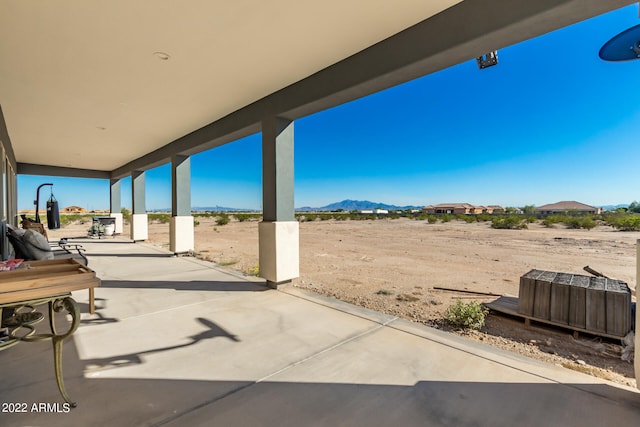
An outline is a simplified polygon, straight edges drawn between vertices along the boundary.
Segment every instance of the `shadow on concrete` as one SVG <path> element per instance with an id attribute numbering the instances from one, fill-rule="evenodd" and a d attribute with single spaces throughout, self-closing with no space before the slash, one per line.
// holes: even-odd
<path id="1" fill-rule="evenodd" d="M 90 259 L 94 257 L 102 257 L 129 258 L 175 258 L 175 255 L 171 253 L 95 253 L 91 252 L 87 254 L 88 258 Z"/>
<path id="2" fill-rule="evenodd" d="M 110 317 L 105 317 L 100 311 L 106 308 L 107 299 L 101 298 L 95 298 L 95 311 L 93 315 L 89 318 L 82 318 L 80 322 L 81 325 L 97 325 L 109 323 L 115 323 L 120 321 L 119 319 Z M 77 302 L 78 307 L 81 313 L 89 313 L 90 307 L 88 303 L 81 302 Z"/>
<path id="3" fill-rule="evenodd" d="M 114 243 L 119 244 L 132 244 L 136 243 L 131 240 L 120 238 L 111 238 L 111 237 L 99 239 L 95 238 L 96 239 L 85 236 L 79 236 L 77 237 L 66 237 L 66 239 L 73 241 L 70 243 L 101 243 L 110 244 Z"/>
<path id="4" fill-rule="evenodd" d="M 82 319 L 80 323 L 83 325 L 98 325 L 110 323 L 116 323 L 120 321 L 119 319 L 111 317 L 106 317 L 98 311 L 101 307 L 96 307 L 96 311 L 94 313 L 92 318 L 86 319 Z M 84 311 L 88 313 L 88 308 Z M 88 307 L 88 304 L 85 305 Z"/>
<path id="5" fill-rule="evenodd" d="M 120 368 L 135 365 L 144 365 L 144 356 L 187 347 L 195 347 L 198 343 L 219 337 L 240 343 L 239 338 L 207 318 L 199 317 L 194 319 L 207 329 L 185 338 L 185 343 L 103 358 L 81 360 L 78 356 L 80 352 L 74 339 L 65 340 L 62 361 L 65 384 L 71 398 L 83 404 L 83 411 L 65 412 L 62 398 L 58 392 L 54 376 L 52 344 L 47 341 L 20 343 L 9 351 L 0 351 L 0 365 L 4 369 L 0 379 L 0 405 L 4 405 L 0 419 L 0 426 L 44 425 L 55 426 L 61 425 L 126 426 L 146 425 L 150 419 L 148 411 L 157 404 L 164 406 L 157 415 L 163 414 L 177 402 L 181 402 L 179 406 L 190 407 L 189 403 L 193 398 L 188 387 L 166 388 L 160 380 L 156 389 L 155 380 L 129 383 L 130 378 L 118 379 L 102 383 L 99 378 L 107 369 L 110 374 Z M 18 413 L 13 405 L 9 410 L 9 403 L 21 403 L 27 409 Z M 47 406 L 44 411 L 33 410 L 34 404 Z M 178 385 L 182 381 L 170 381 L 164 385 Z M 137 407 L 143 401 L 156 403 Z M 204 392 L 198 387 L 195 392 Z M 85 374 L 94 377 L 86 379 Z M 164 373 L 154 373 L 161 377 Z M 167 418 L 163 415 L 159 419 Z"/>
<path id="6" fill-rule="evenodd" d="M 196 320 L 206 327 L 206 330 L 195 335 L 188 337 L 188 342 L 181 344 L 156 348 L 140 352 L 126 354 L 103 358 L 87 359 L 83 361 L 86 367 L 91 367 L 92 371 L 96 368 L 101 368 L 105 369 L 121 367 L 133 365 L 138 365 L 144 363 L 141 356 L 188 347 L 195 345 L 201 341 L 218 337 L 227 338 L 232 341 L 237 342 L 241 342 L 235 335 L 231 334 L 221 327 L 205 318 L 198 317 Z"/>
<path id="7" fill-rule="evenodd" d="M 81 235 L 77 236 L 67 236 L 57 239 L 57 241 L 64 240 L 83 240 L 87 241 L 88 240 L 92 240 L 86 235 Z"/>
<path id="8" fill-rule="evenodd" d="M 137 281 L 121 280 L 102 280 L 100 288 L 116 288 L 139 289 L 145 288 L 152 289 L 173 289 L 179 291 L 214 291 L 225 292 L 229 291 L 256 292 L 261 292 L 270 290 L 267 286 L 260 283 L 233 281 L 226 282 L 218 281 Z"/>
<path id="9" fill-rule="evenodd" d="M 288 382 L 215 381 L 127 378 L 91 379 L 77 377 L 67 385 L 75 395 L 80 393 L 78 407 L 66 414 L 46 413 L 3 414 L 3 426 L 41 425 L 66 427 L 70 425 L 119 426 L 165 425 L 176 426 L 373 426 L 506 426 L 577 426 L 590 427 L 612 425 L 617 427 L 636 426 L 640 415 L 640 405 L 632 400 L 632 392 L 627 394 L 607 385 L 560 384 L 421 381 L 413 385 Z M 18 390 L 13 401 L 58 401 L 50 395 L 29 396 Z"/>
<path id="10" fill-rule="evenodd" d="M 170 425 L 205 425 L 208 420 L 214 425 L 317 426 L 538 426 L 607 425 L 626 426 L 637 425 L 640 413 L 640 403 L 636 400 L 638 396 L 607 385 L 602 385 L 478 382 L 421 381 L 412 386 L 375 384 L 302 383 L 288 382 L 262 382 L 249 385 L 237 384 L 237 390 L 232 394 L 227 394 L 192 412 L 173 416 Z"/>

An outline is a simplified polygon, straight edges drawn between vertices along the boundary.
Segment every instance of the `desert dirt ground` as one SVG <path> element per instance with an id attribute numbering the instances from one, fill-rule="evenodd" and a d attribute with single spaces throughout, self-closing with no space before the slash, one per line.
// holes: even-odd
<path id="1" fill-rule="evenodd" d="M 518 296 L 520 276 L 534 268 L 553 271 L 588 275 L 582 268 L 587 265 L 607 276 L 625 281 L 635 290 L 636 260 L 636 240 L 640 238 L 640 232 L 619 232 L 607 226 L 599 226 L 592 230 L 572 230 L 560 225 L 549 228 L 534 223 L 524 230 L 498 230 L 490 228 L 490 223 L 467 223 L 460 221 L 431 224 L 426 222 L 402 218 L 359 221 L 318 220 L 300 223 L 300 278 L 293 281 L 293 285 L 324 295 L 427 325 L 447 330 L 503 349 L 635 387 L 633 364 L 620 359 L 620 342 L 582 334 L 576 339 L 569 330 L 534 323 L 526 327 L 522 319 L 490 313 L 481 331 L 460 331 L 449 327 L 443 319 L 444 310 L 458 300 L 488 302 L 496 296 L 455 292 L 459 290 Z M 258 270 L 258 220 L 238 222 L 233 218 L 227 225 L 216 225 L 215 218 L 199 217 L 195 232 L 195 255 L 227 268 L 254 275 Z M 151 223 L 149 227 L 149 242 L 168 248 L 169 224 Z M 66 234 L 64 228 L 55 234 Z"/>

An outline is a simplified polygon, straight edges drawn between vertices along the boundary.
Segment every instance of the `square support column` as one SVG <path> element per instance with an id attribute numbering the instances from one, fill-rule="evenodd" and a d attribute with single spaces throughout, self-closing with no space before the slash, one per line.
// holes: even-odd
<path id="1" fill-rule="evenodd" d="M 170 220 L 170 251 L 176 254 L 193 252 L 194 248 L 194 217 L 190 215 L 188 216 L 172 216 Z"/>
<path id="2" fill-rule="evenodd" d="M 121 212 L 122 209 L 121 204 L 121 179 L 112 179 L 110 182 L 110 216 L 115 218 L 115 228 L 114 232 L 117 234 L 121 234 L 123 231 L 123 216 Z"/>
<path id="3" fill-rule="evenodd" d="M 259 256 L 260 276 L 266 279 L 268 285 L 275 288 L 280 284 L 288 282 L 295 278 L 299 277 L 299 224 L 295 221 L 294 202 L 294 127 L 292 121 L 276 117 L 264 118 L 262 125 L 263 187 L 263 220 L 259 226 Z"/>
<path id="4" fill-rule="evenodd" d="M 115 225 L 114 234 L 120 234 L 123 232 L 124 226 L 123 214 L 121 213 L 111 213 L 110 216 L 111 217 L 115 218 Z"/>
<path id="5" fill-rule="evenodd" d="M 277 288 L 278 284 L 286 283 L 299 276 L 299 223 L 296 221 L 282 221 L 266 222 L 264 221 L 259 224 L 259 261 L 260 277 L 266 278 L 270 287 Z"/>
<path id="6" fill-rule="evenodd" d="M 170 250 L 175 253 L 185 253 L 194 251 L 194 221 L 191 214 L 190 181 L 190 157 L 183 155 L 173 155 L 172 160 L 172 215 L 170 223 Z"/>
<path id="7" fill-rule="evenodd" d="M 134 171 L 132 174 L 132 216 L 131 221 L 130 236 L 133 241 L 140 241 L 148 239 L 148 221 L 145 203 L 145 171 Z"/>
<path id="8" fill-rule="evenodd" d="M 131 234 L 130 236 L 131 240 L 136 241 L 144 241 L 148 239 L 148 216 L 145 212 L 145 214 L 132 214 L 131 219 L 130 230 Z"/>

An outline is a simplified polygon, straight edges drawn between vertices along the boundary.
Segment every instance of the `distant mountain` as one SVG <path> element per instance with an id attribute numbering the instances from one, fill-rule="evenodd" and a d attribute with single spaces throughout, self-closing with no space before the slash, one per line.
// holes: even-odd
<path id="1" fill-rule="evenodd" d="M 259 212 L 259 210 L 253 209 L 234 208 L 230 207 L 218 206 L 214 206 L 210 207 L 192 207 L 191 210 L 193 212 Z M 172 208 L 162 208 L 160 209 L 149 209 L 148 212 L 155 213 L 160 213 L 171 212 Z"/>
<path id="2" fill-rule="evenodd" d="M 347 199 L 339 202 L 334 203 L 321 207 L 305 207 L 297 208 L 296 211 L 304 212 L 315 211 L 335 211 L 341 209 L 345 211 L 369 210 L 377 208 L 393 210 L 421 209 L 423 206 L 399 206 L 376 202 L 351 200 Z"/>
<path id="3" fill-rule="evenodd" d="M 213 207 L 192 207 L 191 210 L 195 212 L 206 212 L 204 211 L 213 212 L 258 212 L 258 210 L 252 209 L 239 208 L 219 206 Z"/>
<path id="4" fill-rule="evenodd" d="M 622 207 L 623 208 L 628 208 L 629 204 L 620 204 L 616 205 L 610 205 L 598 206 L 600 207 L 604 210 L 615 210 Z"/>

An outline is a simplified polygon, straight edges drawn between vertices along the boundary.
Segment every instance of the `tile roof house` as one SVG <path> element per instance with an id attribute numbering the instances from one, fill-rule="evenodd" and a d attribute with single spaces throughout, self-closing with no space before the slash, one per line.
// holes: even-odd
<path id="1" fill-rule="evenodd" d="M 485 213 L 494 214 L 503 213 L 505 212 L 505 208 L 501 206 L 497 205 L 488 205 L 486 209 Z"/>
<path id="2" fill-rule="evenodd" d="M 69 206 L 62 209 L 61 210 L 62 213 L 86 213 L 86 209 L 78 206 Z"/>
<path id="3" fill-rule="evenodd" d="M 603 211 L 601 208 L 588 205 L 575 201 L 561 201 L 556 203 L 543 205 L 536 208 L 536 212 L 541 215 L 562 214 L 570 213 L 589 214 L 599 214 Z"/>
<path id="4" fill-rule="evenodd" d="M 467 203 L 444 203 L 442 204 L 432 205 L 424 207 L 423 211 L 429 214 L 468 214 L 473 207 L 473 206 Z"/>

